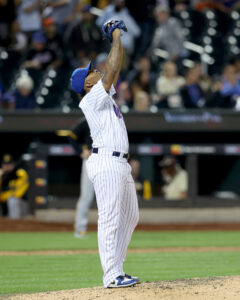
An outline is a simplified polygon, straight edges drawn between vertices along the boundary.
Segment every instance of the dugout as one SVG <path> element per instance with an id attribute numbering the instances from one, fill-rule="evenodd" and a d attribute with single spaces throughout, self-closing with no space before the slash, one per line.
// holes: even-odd
<path id="1" fill-rule="evenodd" d="M 153 195 L 151 201 L 145 201 L 140 199 L 139 204 L 143 207 L 201 207 L 210 206 L 215 207 L 240 206 L 238 175 L 240 171 L 239 166 L 240 144 L 239 138 L 240 126 L 240 113 L 217 110 L 179 110 L 177 111 L 163 111 L 156 113 L 129 113 L 124 116 L 129 133 L 129 137 L 131 145 L 130 152 L 140 158 L 144 174 L 151 182 Z M 13 152 L 15 158 L 26 152 L 35 154 L 35 160 L 32 164 L 33 172 L 32 181 L 36 185 L 35 178 L 42 178 L 46 180 L 37 180 L 37 185 L 30 195 L 30 200 L 35 199 L 31 205 L 41 207 L 54 207 L 58 208 L 65 207 L 74 208 L 79 192 L 79 182 L 81 162 L 65 139 L 56 135 L 57 130 L 69 129 L 81 116 L 78 110 L 64 115 L 57 111 L 31 112 L 13 112 L 0 111 L 1 154 L 8 152 Z M 189 172 L 189 198 L 181 201 L 165 201 L 159 194 L 159 184 L 161 180 L 159 173 L 158 162 L 165 154 L 173 154 L 177 155 L 179 162 Z M 231 191 L 233 194 L 216 194 L 215 191 Z"/>

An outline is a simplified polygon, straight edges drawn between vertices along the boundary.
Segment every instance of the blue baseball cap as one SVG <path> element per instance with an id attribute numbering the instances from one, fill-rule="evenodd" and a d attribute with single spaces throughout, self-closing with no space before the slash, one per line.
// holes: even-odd
<path id="1" fill-rule="evenodd" d="M 86 78 L 88 74 L 90 69 L 91 69 L 92 62 L 90 61 L 86 68 L 79 68 L 75 69 L 71 76 L 71 81 L 70 79 L 72 90 L 79 94 L 83 91 L 85 79 Z"/>

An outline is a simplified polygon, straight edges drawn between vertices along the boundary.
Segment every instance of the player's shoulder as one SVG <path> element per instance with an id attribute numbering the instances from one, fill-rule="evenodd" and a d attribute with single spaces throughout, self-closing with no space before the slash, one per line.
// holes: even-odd
<path id="1" fill-rule="evenodd" d="M 97 93 L 101 93 L 103 97 L 104 96 L 111 96 L 115 94 L 116 92 L 114 86 L 112 85 L 109 91 L 106 91 L 103 84 L 102 79 L 100 79 L 92 88 L 88 94 L 90 94 L 90 95 L 97 92 Z"/>

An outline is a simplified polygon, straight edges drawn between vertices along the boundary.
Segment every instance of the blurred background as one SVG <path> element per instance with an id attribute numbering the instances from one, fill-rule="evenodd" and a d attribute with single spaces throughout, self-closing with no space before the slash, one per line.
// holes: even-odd
<path id="1" fill-rule="evenodd" d="M 232 208 L 240 206 L 240 158 L 240 1 L 234 0 L 202 1 L 192 0 L 134 0 L 97 0 L 93 1 L 75 0 L 0 0 L 0 158 L 1 162 L 0 181 L 0 216 L 14 218 L 26 216 L 42 209 L 74 209 L 80 192 L 80 181 L 82 161 L 69 140 L 69 133 L 83 116 L 79 107 L 79 98 L 70 89 L 70 75 L 75 68 L 86 66 L 91 59 L 96 69 L 103 70 L 110 44 L 102 36 L 101 27 L 108 19 L 123 19 L 129 31 L 121 36 L 124 49 L 124 63 L 116 89 L 116 101 L 124 116 L 129 135 L 132 172 L 136 185 L 140 208 Z M 83 143 L 80 138 L 79 145 Z"/>

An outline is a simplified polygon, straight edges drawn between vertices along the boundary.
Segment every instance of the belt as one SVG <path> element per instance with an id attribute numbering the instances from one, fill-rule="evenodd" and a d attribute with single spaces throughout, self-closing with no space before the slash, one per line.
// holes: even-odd
<path id="1" fill-rule="evenodd" d="M 119 157 L 121 157 L 121 152 L 115 151 L 113 151 L 112 154 L 112 156 Z M 98 152 L 99 149 L 97 148 L 93 148 L 92 151 L 93 153 L 98 154 L 99 150 Z M 122 157 L 127 159 L 128 157 L 128 153 L 124 153 Z"/>

